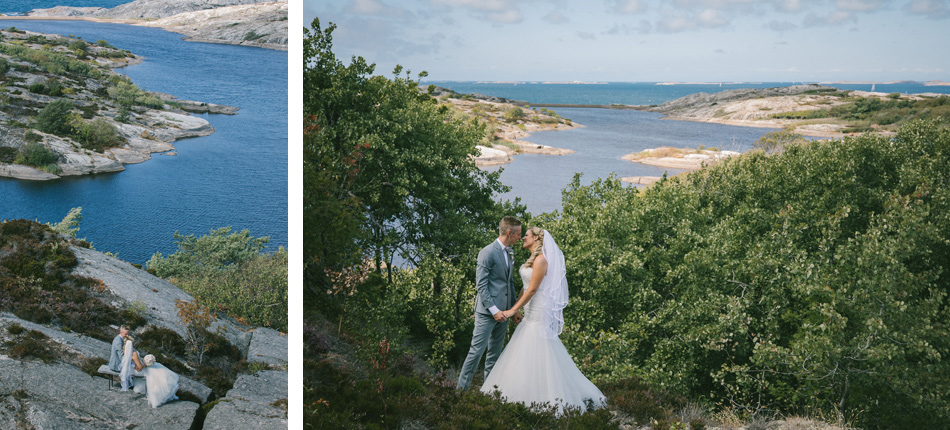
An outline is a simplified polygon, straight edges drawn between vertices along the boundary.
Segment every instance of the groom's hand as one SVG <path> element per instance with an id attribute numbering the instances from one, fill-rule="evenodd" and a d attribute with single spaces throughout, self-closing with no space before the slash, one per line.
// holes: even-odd
<path id="1" fill-rule="evenodd" d="M 507 318 L 502 310 L 494 314 L 494 319 L 499 322 L 504 322 L 508 319 Z"/>

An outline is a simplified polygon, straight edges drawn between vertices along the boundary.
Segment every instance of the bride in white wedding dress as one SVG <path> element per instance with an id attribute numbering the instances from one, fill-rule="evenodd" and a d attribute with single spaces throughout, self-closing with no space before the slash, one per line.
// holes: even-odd
<path id="1" fill-rule="evenodd" d="M 140 360 L 138 352 L 133 348 L 133 338 L 127 337 L 124 348 L 120 376 L 122 391 L 127 391 L 129 387 L 134 385 L 133 389 L 136 393 L 145 394 L 148 402 L 153 409 L 169 401 L 179 399 L 176 395 L 179 385 L 179 375 L 159 363 L 155 362 L 155 358 L 151 353 Z M 143 384 L 142 378 L 146 379 Z"/>
<path id="2" fill-rule="evenodd" d="M 550 233 L 538 227 L 532 227 L 526 231 L 523 241 L 523 248 L 533 251 L 531 256 L 519 270 L 524 286 L 517 303 L 504 314 L 509 318 L 517 313 L 522 306 L 526 313 L 480 390 L 488 394 L 497 389 L 507 401 L 527 404 L 548 402 L 557 406 L 558 413 L 562 413 L 566 406 L 579 408 L 584 411 L 589 406 L 596 408 L 605 406 L 605 395 L 581 373 L 559 339 L 564 322 L 563 310 L 569 300 L 564 257 Z"/>

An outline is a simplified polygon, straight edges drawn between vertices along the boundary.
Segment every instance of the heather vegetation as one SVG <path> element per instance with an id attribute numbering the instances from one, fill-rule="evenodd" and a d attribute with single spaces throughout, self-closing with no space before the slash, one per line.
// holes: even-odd
<path id="1" fill-rule="evenodd" d="M 950 418 L 948 279 L 944 268 L 950 265 L 950 131 L 940 121 L 918 120 L 905 123 L 893 138 L 872 134 L 840 140 L 807 141 L 787 131 L 767 137 L 760 149 L 642 189 L 626 186 L 614 176 L 583 186 L 579 176 L 562 193 L 563 210 L 531 216 L 519 203 L 489 201 L 502 185 L 472 168 L 468 156 L 479 135 L 418 96 L 410 79 L 370 77 L 373 68 L 357 57 L 349 67 L 332 57 L 330 33 L 316 22 L 305 38 L 305 200 L 304 420 L 311 428 L 465 428 L 470 427 L 615 428 L 632 423 L 657 429 L 755 426 L 766 428 L 767 420 L 804 414 L 843 426 L 871 429 L 941 428 Z M 551 231 L 566 255 L 571 293 L 562 340 L 582 372 L 604 390 L 610 409 L 557 417 L 549 407 L 509 404 L 475 391 L 457 394 L 453 385 L 473 330 L 474 263 L 478 249 L 493 240 L 501 214 L 510 214 Z M 448 126 L 456 129 L 455 149 L 405 144 L 430 139 L 428 133 L 449 137 Z M 396 269 L 391 256 L 397 251 L 409 265 Z M 448 205 L 425 192 L 435 188 Z"/>
<path id="2" fill-rule="evenodd" d="M 111 343 L 119 324 L 128 325 L 138 336 L 136 347 L 155 355 L 160 362 L 179 374 L 199 380 L 213 390 L 215 396 L 224 396 L 239 374 L 261 370 L 261 365 L 247 363 L 238 349 L 222 336 L 210 330 L 206 319 L 214 313 L 203 301 L 180 302 L 178 315 L 189 336 L 183 337 L 173 330 L 149 324 L 144 303 L 132 303 L 117 307 L 113 303 L 120 302 L 99 279 L 73 274 L 79 260 L 70 248 L 91 246 L 88 242 L 75 238 L 82 216 L 80 208 L 74 208 L 61 222 L 51 226 L 25 220 L 0 221 L 0 311 L 12 313 L 19 318 L 66 332 L 78 333 Z M 78 357 L 39 332 L 27 331 L 15 324 L 8 327 L 12 338 L 0 345 L 0 353 L 19 359 L 78 364 L 88 373 L 95 374 L 103 359 Z M 179 397 L 200 402 L 192 393 L 180 392 Z M 284 268 L 283 289 L 286 293 L 286 268 Z M 286 301 L 281 305 L 286 319 Z"/>
<path id="3" fill-rule="evenodd" d="M 872 131 L 876 129 L 895 131 L 901 126 L 918 119 L 929 119 L 941 121 L 950 120 L 950 96 L 927 97 L 917 100 L 902 97 L 898 94 L 892 94 L 886 99 L 872 96 L 862 97 L 854 97 L 848 96 L 848 92 L 841 92 L 840 97 L 842 104 L 826 109 L 809 110 L 771 114 L 771 118 L 806 120 L 810 119 L 831 118 L 840 120 L 850 125 L 844 132 L 857 132 Z"/>

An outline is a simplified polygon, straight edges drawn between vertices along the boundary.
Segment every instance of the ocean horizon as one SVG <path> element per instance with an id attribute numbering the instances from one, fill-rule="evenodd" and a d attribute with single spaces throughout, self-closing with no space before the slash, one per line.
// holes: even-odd
<path id="1" fill-rule="evenodd" d="M 522 81 L 502 82 L 433 80 L 419 82 L 423 86 L 434 85 L 450 89 L 463 94 L 480 94 L 533 103 L 608 105 L 612 104 L 629 105 L 649 105 L 658 104 L 699 92 L 714 93 L 729 90 L 748 88 L 769 88 L 803 84 L 811 84 L 820 82 L 707 82 L 685 83 L 661 82 L 564 82 Z M 838 82 L 822 84 L 843 90 L 872 91 L 886 93 L 917 94 L 927 93 L 950 94 L 950 85 L 926 85 L 922 82 L 912 81 L 890 81 L 881 83 L 873 82 Z"/>
<path id="2" fill-rule="evenodd" d="M 35 9 L 41 9 L 50 8 L 58 6 L 86 7 L 97 7 L 110 8 L 132 1 L 130 0 L 8 0 L 0 3 L 0 15 L 14 16 L 18 16 Z"/>

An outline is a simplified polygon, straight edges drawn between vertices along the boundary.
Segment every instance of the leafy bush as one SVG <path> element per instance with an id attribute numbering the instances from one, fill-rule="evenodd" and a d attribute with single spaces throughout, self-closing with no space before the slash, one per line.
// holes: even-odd
<path id="1" fill-rule="evenodd" d="M 60 156 L 42 144 L 34 142 L 28 142 L 19 153 L 15 161 L 15 163 L 29 166 L 38 167 L 56 163 Z"/>
<path id="2" fill-rule="evenodd" d="M 504 112 L 504 117 L 508 122 L 513 121 L 525 118 L 525 114 L 523 110 L 519 107 L 512 107 Z"/>
<path id="3" fill-rule="evenodd" d="M 19 150 L 15 148 L 11 147 L 4 146 L 0 146 L 0 163 L 14 163 L 17 158 L 19 154 Z"/>
<path id="4" fill-rule="evenodd" d="M 69 115 L 73 107 L 73 103 L 69 100 L 64 98 L 58 99 L 46 105 L 37 115 L 35 119 L 35 128 L 41 131 L 62 136 L 70 135 L 71 131 Z"/>
<path id="5" fill-rule="evenodd" d="M 79 141 L 83 148 L 103 153 L 106 149 L 120 146 L 125 143 L 126 139 L 119 135 L 117 128 L 108 121 L 102 118 L 97 118 L 90 121 L 83 120 L 80 115 L 73 113 L 71 119 L 73 130 L 72 134 L 75 139 Z"/>
<path id="6" fill-rule="evenodd" d="M 537 221 L 556 236 L 566 256 L 572 297 L 565 314 L 565 344 L 585 373 L 595 378 L 642 375 L 647 382 L 691 398 L 709 397 L 714 401 L 755 410 L 815 410 L 869 428 L 917 428 L 940 425 L 948 418 L 950 385 L 944 358 L 950 351 L 947 305 L 948 278 L 943 269 L 950 266 L 950 186 L 950 132 L 935 122 L 917 121 L 904 126 L 893 140 L 876 135 L 795 145 L 772 157 L 757 151 L 700 171 L 663 181 L 642 193 L 613 178 L 582 187 L 577 180 L 564 191 L 563 212 L 540 215 Z M 599 340 L 606 337 L 621 341 L 628 352 L 600 362 Z"/>

